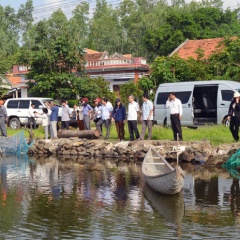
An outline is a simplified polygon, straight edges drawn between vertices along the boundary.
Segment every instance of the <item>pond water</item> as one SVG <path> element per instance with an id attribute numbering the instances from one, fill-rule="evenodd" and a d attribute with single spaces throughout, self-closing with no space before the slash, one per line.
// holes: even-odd
<path id="1" fill-rule="evenodd" d="M 174 196 L 163 196 L 152 191 L 149 187 L 145 186 L 141 173 L 141 164 L 129 163 L 116 163 L 112 160 L 88 160 L 88 164 L 81 164 L 70 161 L 58 162 L 56 158 L 52 157 L 35 160 L 24 157 L 20 159 L 13 157 L 6 157 L 0 160 L 0 239 L 143 239 L 240 239 L 240 203 L 239 180 L 233 179 L 228 172 L 222 169 L 208 169 L 201 166 L 186 165 L 181 167 L 187 172 L 183 192 Z"/>

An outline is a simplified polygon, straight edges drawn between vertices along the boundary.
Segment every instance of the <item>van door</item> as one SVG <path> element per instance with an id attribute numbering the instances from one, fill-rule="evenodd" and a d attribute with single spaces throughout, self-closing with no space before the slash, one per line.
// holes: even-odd
<path id="1" fill-rule="evenodd" d="M 193 96 L 193 104 L 194 120 L 194 124 L 197 125 L 216 124 L 217 122 L 217 107 L 218 91 L 219 87 L 218 84 L 212 85 L 208 84 L 208 85 L 203 84 L 201 85 L 197 85 L 197 83 L 194 87 Z"/>
<path id="2" fill-rule="evenodd" d="M 176 93 L 176 97 L 180 99 L 182 103 L 183 113 L 181 124 L 184 126 L 193 126 L 193 107 L 192 103 L 193 89 L 193 85 L 189 85 L 191 86 L 182 86 L 172 87 L 174 88 L 170 89 Z M 170 126 L 170 114 L 169 112 L 168 119 L 168 123 Z M 169 91 L 168 96 L 170 93 Z M 176 88 L 178 89 L 175 89 Z"/>
<path id="3" fill-rule="evenodd" d="M 167 110 L 165 106 L 169 95 L 169 91 L 168 87 L 162 87 L 160 86 L 157 91 L 154 102 L 154 121 L 159 125 L 165 125 L 167 124 L 168 108 Z"/>
<path id="4" fill-rule="evenodd" d="M 218 124 L 222 124 L 225 120 L 228 114 L 228 112 L 229 106 L 233 97 L 234 91 L 234 90 L 227 86 L 222 84 L 219 85 L 218 100 L 218 118 L 217 120 Z"/>
<path id="5" fill-rule="evenodd" d="M 38 100 L 31 100 L 31 104 L 34 104 L 35 108 L 38 113 L 42 113 L 42 108 L 44 107 L 42 103 Z M 41 125 L 42 123 L 42 118 L 37 117 L 35 118 L 36 122 L 37 125 Z"/>
<path id="6" fill-rule="evenodd" d="M 30 100 L 21 100 L 20 99 L 19 104 L 17 111 L 18 112 L 17 114 L 20 120 L 21 124 L 26 125 L 28 124 L 28 113 L 30 105 Z"/>

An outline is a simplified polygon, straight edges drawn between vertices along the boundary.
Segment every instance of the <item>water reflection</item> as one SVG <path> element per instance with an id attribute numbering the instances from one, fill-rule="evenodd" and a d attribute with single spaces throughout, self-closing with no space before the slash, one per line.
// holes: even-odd
<path id="1" fill-rule="evenodd" d="M 219 237 L 236 239 L 239 233 L 239 180 L 229 178 L 229 174 L 221 169 L 206 169 L 190 165 L 182 166 L 188 172 L 182 193 L 174 196 L 165 196 L 157 194 L 144 184 L 141 172 L 141 164 L 116 162 L 112 160 L 98 161 L 90 158 L 85 165 L 85 159 L 77 158 L 72 159 L 66 158 L 60 162 L 55 157 L 33 159 L 12 157 L 3 159 L 0 163 L 0 230 L 0 239 L 83 239 L 160 239 L 165 239 L 188 238 L 214 238 Z"/>
<path id="2" fill-rule="evenodd" d="M 182 194 L 182 192 L 179 193 L 174 195 L 163 195 L 154 191 L 147 185 L 145 185 L 143 190 L 144 192 L 144 196 L 148 199 L 150 203 L 153 207 L 156 210 L 163 216 L 165 220 L 171 223 L 174 223 L 178 224 L 182 222 L 184 214 L 184 202 Z"/>

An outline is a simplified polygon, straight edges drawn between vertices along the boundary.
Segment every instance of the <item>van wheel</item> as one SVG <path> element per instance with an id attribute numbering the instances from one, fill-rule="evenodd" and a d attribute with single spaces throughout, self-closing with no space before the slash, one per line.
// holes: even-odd
<path id="1" fill-rule="evenodd" d="M 230 125 L 230 122 L 226 116 L 223 121 L 223 124 L 227 127 L 231 126 Z"/>
<path id="2" fill-rule="evenodd" d="M 18 118 L 13 118 L 9 121 L 9 125 L 10 129 L 14 129 L 15 130 L 20 128 L 20 122 Z"/>

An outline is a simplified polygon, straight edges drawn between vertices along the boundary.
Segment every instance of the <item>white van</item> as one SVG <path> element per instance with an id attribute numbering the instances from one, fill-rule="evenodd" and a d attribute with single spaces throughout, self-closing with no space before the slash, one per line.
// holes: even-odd
<path id="1" fill-rule="evenodd" d="M 31 97 L 29 98 L 19 98 L 9 99 L 4 103 L 4 107 L 5 105 L 7 111 L 8 121 L 7 125 L 12 129 L 19 129 L 21 125 L 27 125 L 28 123 L 28 112 L 31 105 L 32 104 L 34 104 L 37 112 L 41 112 L 42 108 L 46 107 L 44 103 L 52 101 L 54 100 L 50 98 L 43 98 Z M 42 122 L 42 118 L 36 118 L 36 124 L 41 126 Z M 59 115 L 59 120 L 61 120 L 62 113 L 62 109 L 60 106 L 58 117 Z M 77 117 L 73 116 L 70 122 L 76 122 L 75 118 Z"/>
<path id="2" fill-rule="evenodd" d="M 232 81 L 220 80 L 213 80 L 209 81 L 184 82 L 172 83 L 168 83 L 160 84 L 156 93 L 154 103 L 154 120 L 156 124 L 164 125 L 165 126 L 170 125 L 170 115 L 169 111 L 166 107 L 166 102 L 170 93 L 171 92 L 175 92 L 177 97 L 181 100 L 183 108 L 183 117 L 181 122 L 183 126 L 196 127 L 201 125 L 212 124 L 221 124 L 223 123 L 228 124 L 227 118 L 229 106 L 231 101 L 233 97 L 234 91 L 240 91 L 240 83 Z"/>

